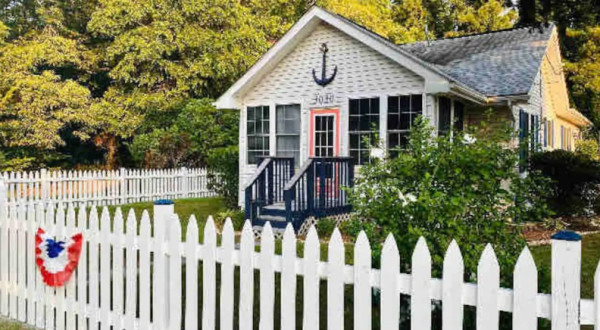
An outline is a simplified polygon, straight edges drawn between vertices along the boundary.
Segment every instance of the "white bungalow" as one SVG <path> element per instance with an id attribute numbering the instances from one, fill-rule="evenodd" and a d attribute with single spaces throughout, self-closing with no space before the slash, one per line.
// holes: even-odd
<path id="1" fill-rule="evenodd" d="M 556 29 L 553 25 L 543 28 L 520 28 L 468 36 L 402 45 L 397 45 L 339 15 L 314 7 L 299 20 L 250 70 L 216 101 L 217 108 L 240 109 L 240 205 L 245 207 L 247 216 L 257 227 L 270 220 L 275 228 L 282 228 L 291 221 L 298 230 L 306 218 L 343 213 L 350 209 L 341 186 L 353 184 L 354 164 L 359 165 L 369 161 L 369 149 L 360 142 L 375 130 L 389 149 L 405 144 L 408 133 L 417 116 L 424 116 L 442 133 L 450 130 L 452 124 L 458 129 L 480 122 L 486 109 L 493 108 L 494 118 L 511 120 L 526 136 L 533 128 L 538 131 L 536 140 L 544 148 L 573 149 L 581 129 L 590 122 L 577 111 L 570 109 Z"/>

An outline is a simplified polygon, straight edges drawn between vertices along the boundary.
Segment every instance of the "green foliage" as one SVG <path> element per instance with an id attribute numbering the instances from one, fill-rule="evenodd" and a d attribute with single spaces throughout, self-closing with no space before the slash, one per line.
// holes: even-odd
<path id="1" fill-rule="evenodd" d="M 563 150 L 557 150 L 553 151 L 535 154 L 531 157 L 530 166 L 533 170 L 539 171 L 552 180 L 552 184 L 550 205 L 557 215 L 565 217 L 588 216 L 597 213 L 598 206 L 600 203 L 600 193 L 597 188 L 600 183 L 600 162 L 585 155 L 580 154 Z"/>
<path id="2" fill-rule="evenodd" d="M 240 231 L 243 227 L 245 219 L 244 218 L 244 212 L 239 209 L 228 209 L 228 210 L 218 213 L 214 218 L 215 223 L 217 227 L 221 230 L 223 230 L 225 223 L 228 218 L 231 219 L 233 227 L 235 231 Z"/>
<path id="3" fill-rule="evenodd" d="M 518 229 L 508 223 L 543 219 L 550 214 L 544 199 L 547 194 L 547 180 L 533 172 L 523 179 L 517 171 L 518 151 L 505 146 L 512 135 L 509 127 L 488 130 L 484 127 L 471 135 L 455 132 L 454 137 L 433 137 L 432 129 L 426 120 L 421 120 L 411 132 L 409 144 L 395 158 L 378 161 L 363 167 L 350 196 L 356 218 L 364 221 L 360 225 L 367 228 L 373 242 L 382 242 L 386 233 L 392 233 L 398 242 L 401 255 L 410 256 L 419 236 L 423 236 L 428 242 L 434 264 L 440 267 L 448 244 L 454 239 L 464 248 L 463 253 L 467 274 L 473 274 L 485 244 L 491 242 L 505 271 L 509 274 L 525 242 Z"/>
<path id="4" fill-rule="evenodd" d="M 166 168 L 183 166 L 192 167 L 202 167 L 207 165 L 209 155 L 213 150 L 237 144 L 239 113 L 234 111 L 217 110 L 212 104 L 212 100 L 208 99 L 191 100 L 180 110 L 167 128 L 160 128 L 154 129 L 147 133 L 137 135 L 129 146 L 132 156 L 139 166 L 158 168 Z M 152 125 L 148 125 L 146 129 L 150 130 Z M 157 125 L 161 122 L 157 121 Z"/>
<path id="5" fill-rule="evenodd" d="M 209 188 L 217 192 L 217 194 L 223 198 L 227 207 L 233 209 L 238 208 L 239 180 L 239 150 L 238 145 L 215 149 L 209 154 L 208 161 L 208 167 L 209 171 L 208 176 L 208 184 Z"/>
<path id="6" fill-rule="evenodd" d="M 590 158 L 591 159 L 598 160 L 599 152 L 600 148 L 597 140 L 593 139 L 585 139 L 581 140 L 578 140 L 576 144 L 576 148 L 575 152 L 581 155 L 583 155 Z"/>
<path id="7" fill-rule="evenodd" d="M 316 228 L 318 235 L 322 239 L 331 237 L 332 234 L 337 225 L 337 221 L 333 219 L 327 218 L 322 218 L 324 219 L 319 219 L 317 223 Z"/>

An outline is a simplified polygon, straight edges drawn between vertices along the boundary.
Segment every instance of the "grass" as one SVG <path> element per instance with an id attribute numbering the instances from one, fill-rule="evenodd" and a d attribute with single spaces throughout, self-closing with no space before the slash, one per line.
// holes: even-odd
<path id="1" fill-rule="evenodd" d="M 1 319 L 0 320 L 0 330 L 20 330 L 31 329 L 31 328 L 19 322 L 9 321 Z"/>

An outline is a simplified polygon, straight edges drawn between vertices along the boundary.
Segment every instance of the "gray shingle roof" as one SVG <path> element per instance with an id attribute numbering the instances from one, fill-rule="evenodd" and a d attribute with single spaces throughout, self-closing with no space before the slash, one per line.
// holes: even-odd
<path id="1" fill-rule="evenodd" d="M 452 38 L 433 40 L 400 45 L 396 45 L 380 35 L 349 19 L 337 14 L 328 12 L 362 29 L 371 35 L 397 48 L 404 53 L 415 57 L 429 65 L 433 69 L 466 86 L 489 97 L 527 94 L 532 87 L 548 45 L 554 25 L 540 28 L 524 27 Z"/>
<path id="2" fill-rule="evenodd" d="M 468 36 L 431 41 L 400 45 L 399 47 L 412 53 L 422 60 L 432 64 L 458 81 L 488 96 L 503 96 L 525 94 L 531 89 L 545 53 L 552 31 L 553 26 L 541 28 L 521 28 Z"/>

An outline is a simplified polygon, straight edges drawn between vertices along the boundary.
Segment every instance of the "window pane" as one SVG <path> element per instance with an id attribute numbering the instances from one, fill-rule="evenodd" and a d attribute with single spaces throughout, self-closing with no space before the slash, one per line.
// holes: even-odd
<path id="1" fill-rule="evenodd" d="M 438 130 L 440 135 L 446 135 L 450 130 L 452 122 L 451 119 L 451 100 L 444 97 L 439 97 L 439 107 L 438 126 Z"/>
<path id="2" fill-rule="evenodd" d="M 350 100 L 350 114 L 359 114 L 359 100 Z"/>
<path id="3" fill-rule="evenodd" d="M 422 95 L 420 94 L 416 95 L 412 95 L 411 98 L 411 108 L 413 112 L 417 112 L 421 113 L 422 112 L 423 104 Z"/>
<path id="4" fill-rule="evenodd" d="M 455 116 L 454 123 L 455 130 L 462 131 L 464 127 L 464 106 L 461 102 L 455 101 L 454 104 L 454 118 Z"/>
<path id="5" fill-rule="evenodd" d="M 400 99 L 400 112 L 409 112 L 410 110 L 410 96 L 401 96 Z"/>
<path id="6" fill-rule="evenodd" d="M 396 114 L 389 114 L 388 117 L 388 130 L 395 130 L 400 129 L 399 116 Z"/>
<path id="7" fill-rule="evenodd" d="M 388 100 L 388 113 L 398 113 L 399 111 L 399 97 L 389 97 Z"/>
<path id="8" fill-rule="evenodd" d="M 360 99 L 360 106 L 359 113 L 362 115 L 368 114 L 370 111 L 370 100 L 368 99 Z"/>

